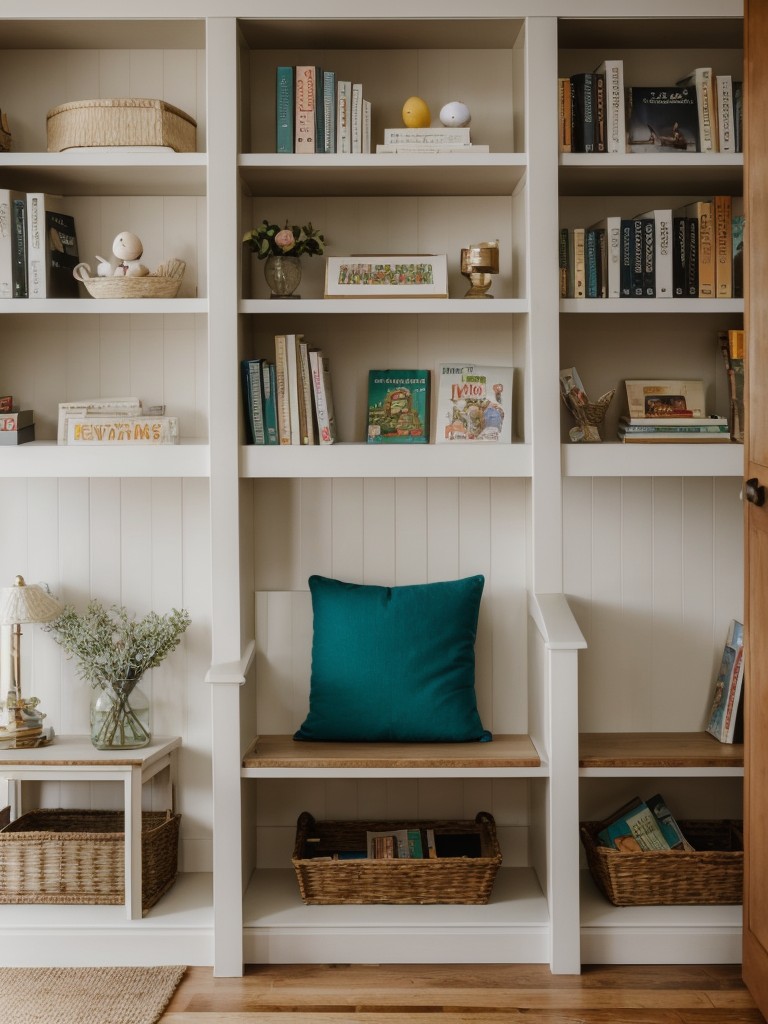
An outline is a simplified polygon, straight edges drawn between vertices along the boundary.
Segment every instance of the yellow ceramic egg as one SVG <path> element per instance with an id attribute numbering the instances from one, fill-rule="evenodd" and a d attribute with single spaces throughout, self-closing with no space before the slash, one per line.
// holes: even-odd
<path id="1" fill-rule="evenodd" d="M 404 104 L 402 110 L 402 115 L 404 126 L 411 128 L 425 128 L 431 126 L 431 116 L 429 108 L 425 101 L 418 97 L 414 96 L 407 99 Z"/>

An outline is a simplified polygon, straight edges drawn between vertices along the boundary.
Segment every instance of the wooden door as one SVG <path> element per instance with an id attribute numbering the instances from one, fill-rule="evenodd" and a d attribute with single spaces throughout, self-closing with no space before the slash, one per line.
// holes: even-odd
<path id="1" fill-rule="evenodd" d="M 745 734 L 745 864 L 743 977 L 763 1015 L 768 1017 L 768 504 L 766 498 L 768 483 L 768 178 L 768 111 L 768 4 L 763 0 L 747 0 L 745 7 L 745 196 L 746 218 L 745 305 L 747 394 L 745 465 L 745 625 L 746 629 Z"/>

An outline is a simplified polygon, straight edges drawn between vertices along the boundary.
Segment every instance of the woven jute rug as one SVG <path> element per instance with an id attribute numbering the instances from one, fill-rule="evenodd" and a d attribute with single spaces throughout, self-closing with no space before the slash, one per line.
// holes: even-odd
<path id="1" fill-rule="evenodd" d="M 5 1024 L 156 1024 L 187 969 L 183 966 L 160 966 L 155 967 L 51 968 L 0 968 L 0 1020 Z"/>

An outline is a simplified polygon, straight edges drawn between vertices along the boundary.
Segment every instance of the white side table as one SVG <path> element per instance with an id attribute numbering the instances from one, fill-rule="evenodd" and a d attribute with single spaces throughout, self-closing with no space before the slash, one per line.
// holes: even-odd
<path id="1" fill-rule="evenodd" d="M 168 768 L 169 808 L 174 809 L 177 752 L 181 744 L 181 737 L 154 738 L 152 744 L 137 750 L 99 751 L 86 736 L 57 736 L 51 745 L 39 748 L 12 750 L 0 749 L 0 808 L 10 803 L 12 821 L 22 813 L 21 782 L 28 780 L 43 781 L 118 781 L 123 782 L 125 834 L 125 903 L 128 919 L 142 918 L 141 794 L 143 784 L 163 770 Z"/>

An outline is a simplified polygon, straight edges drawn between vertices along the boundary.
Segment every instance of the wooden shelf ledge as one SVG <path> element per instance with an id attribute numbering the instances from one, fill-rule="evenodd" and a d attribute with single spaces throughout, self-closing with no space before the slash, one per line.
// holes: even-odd
<path id="1" fill-rule="evenodd" d="M 298 742 L 286 735 L 266 735 L 255 738 L 242 760 L 244 773 L 249 774 L 271 769 L 375 770 L 404 769 L 426 770 L 521 769 L 542 769 L 542 760 L 529 735 L 498 735 L 489 743 L 432 744 Z"/>
<path id="2" fill-rule="evenodd" d="M 654 768 L 709 769 L 743 768 L 743 744 L 723 744 L 706 732 L 622 732 L 618 733 L 581 733 L 579 740 L 579 767 L 583 769 L 622 768 Z"/>

